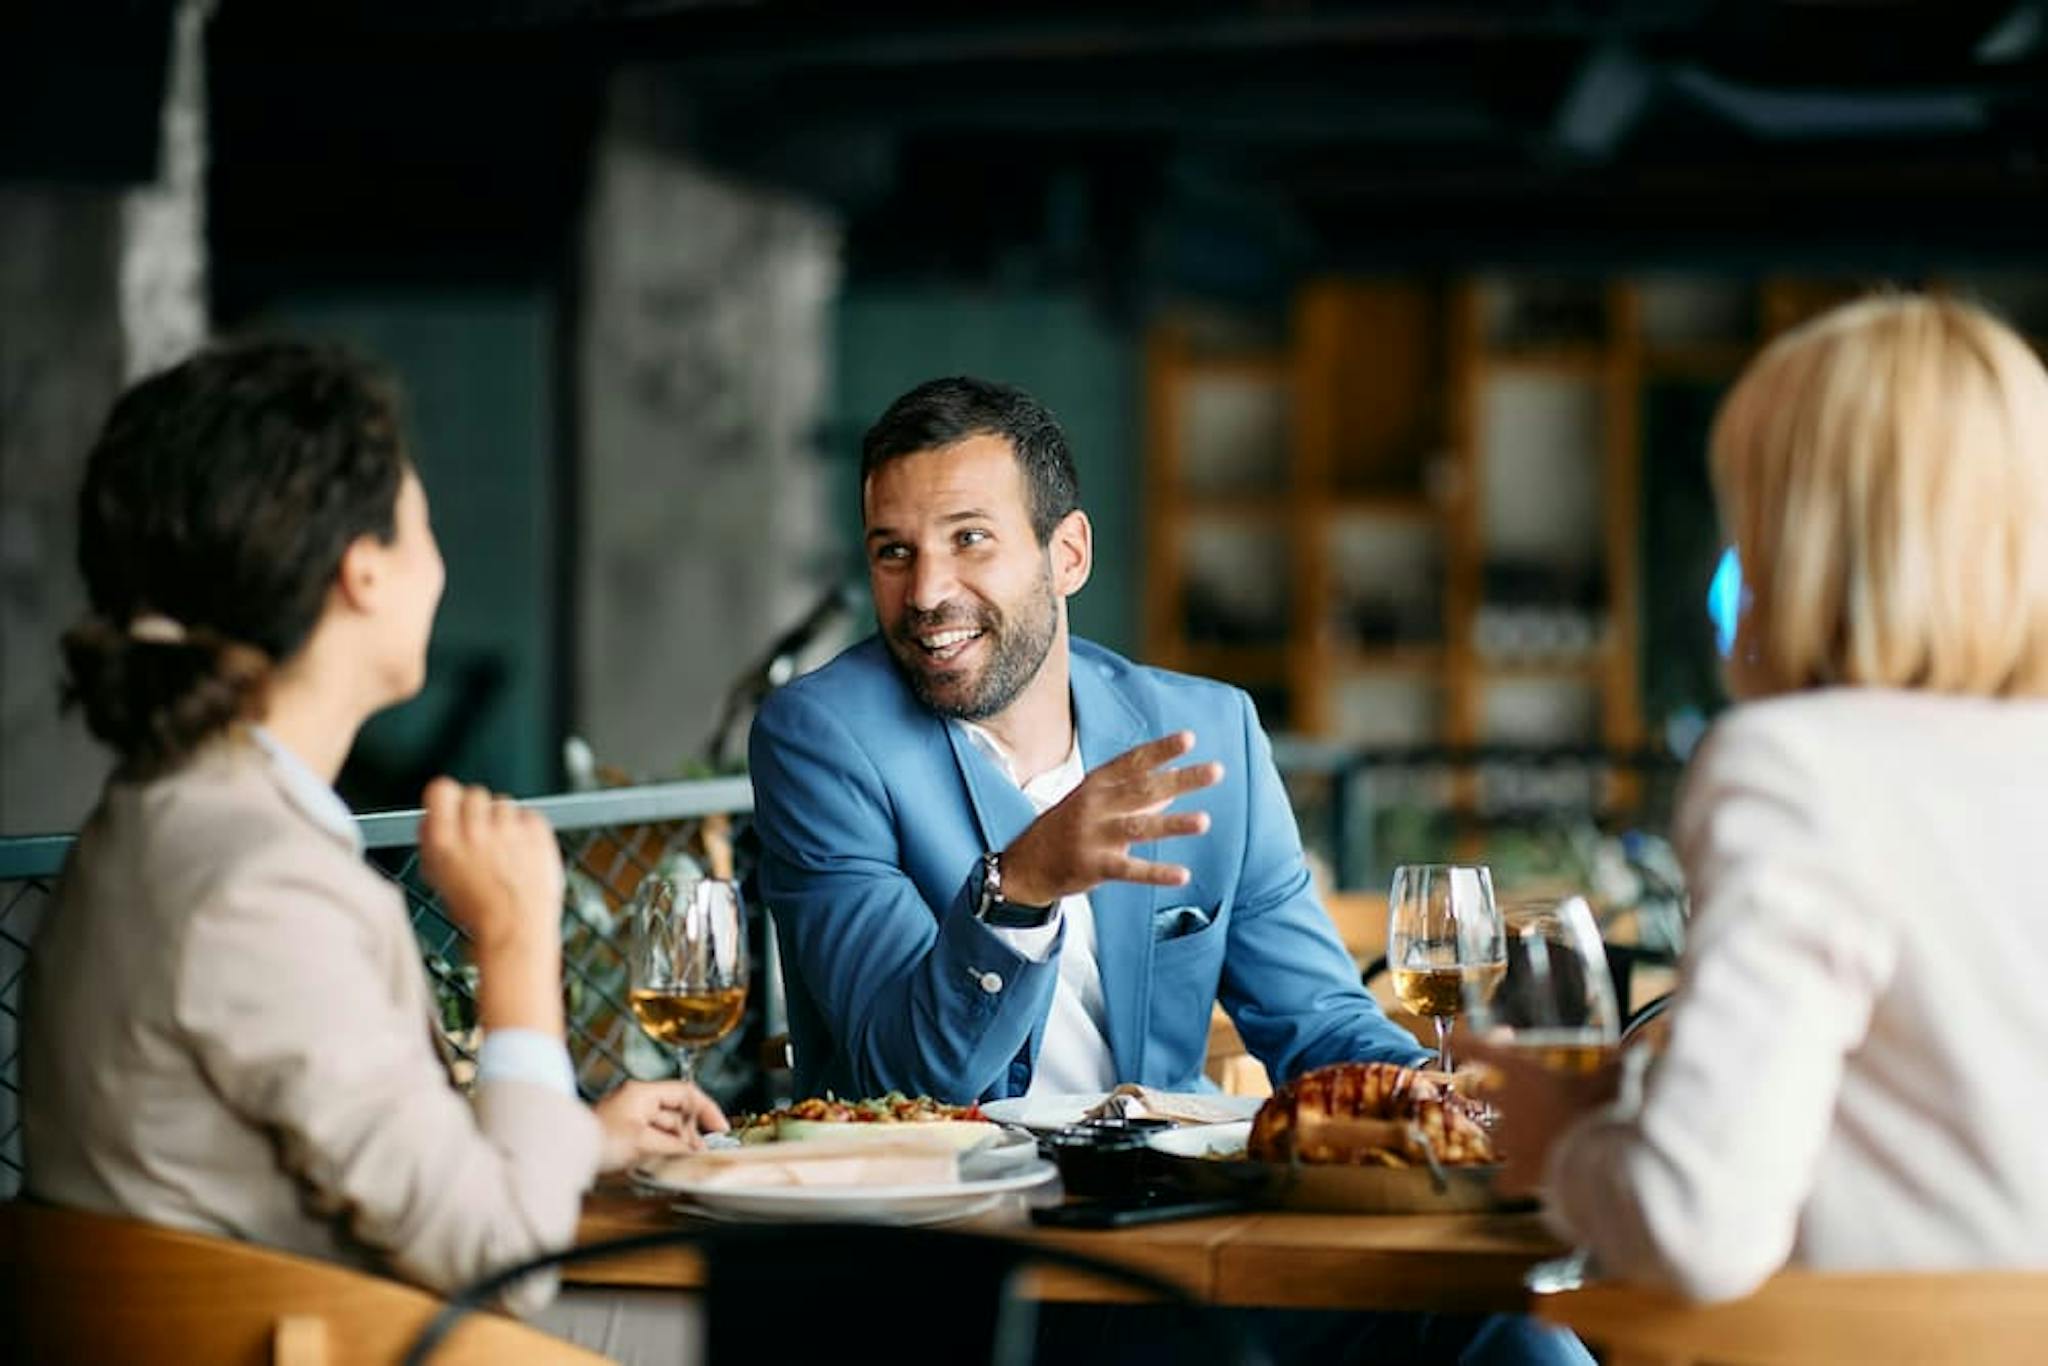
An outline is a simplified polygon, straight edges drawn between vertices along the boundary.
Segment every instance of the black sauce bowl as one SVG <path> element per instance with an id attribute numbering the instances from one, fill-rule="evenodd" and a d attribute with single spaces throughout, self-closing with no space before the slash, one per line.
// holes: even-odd
<path id="1" fill-rule="evenodd" d="M 1147 1143 L 1151 1134 L 1172 1126 L 1170 1121 L 1141 1119 L 1093 1121 L 1070 1125 L 1040 1136 L 1040 1150 L 1058 1165 L 1064 1190 L 1070 1196 L 1096 1198 L 1120 1195 L 1138 1188 L 1151 1173 L 1150 1152 Z"/>

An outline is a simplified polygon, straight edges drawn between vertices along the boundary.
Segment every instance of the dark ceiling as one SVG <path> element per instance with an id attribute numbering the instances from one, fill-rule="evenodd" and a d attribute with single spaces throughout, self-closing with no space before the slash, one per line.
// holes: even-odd
<path id="1" fill-rule="evenodd" d="M 217 231 L 251 260 L 312 252 L 482 270 L 559 251 L 573 217 L 608 74 L 627 65 L 648 71 L 662 137 L 729 172 L 829 203 L 847 219 L 851 268 L 873 275 L 1084 277 L 1098 285 L 1254 291 L 1307 268 L 1538 256 L 1554 260 L 1903 261 L 1924 253 L 2036 256 L 2048 225 L 2048 0 L 1642 0 L 1638 3 L 1337 3 L 1332 0 L 1149 4 L 573 3 L 569 0 L 223 1 L 212 37 Z"/>

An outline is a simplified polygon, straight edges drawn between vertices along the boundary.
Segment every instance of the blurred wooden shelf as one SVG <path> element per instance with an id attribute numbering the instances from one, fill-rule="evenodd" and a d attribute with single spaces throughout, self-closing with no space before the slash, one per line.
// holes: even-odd
<path id="1" fill-rule="evenodd" d="M 1180 667 L 1183 671 L 1245 686 L 1266 686 L 1285 682 L 1289 672 L 1289 654 L 1285 645 L 1228 645 L 1187 642 L 1179 650 Z"/>
<path id="2" fill-rule="evenodd" d="M 1511 347 L 1494 350 L 1479 358 L 1479 365 L 1486 373 L 1501 374 L 1543 375 L 1576 378 L 1599 379 L 1607 373 L 1610 361 L 1608 349 L 1595 343 Z"/>
<path id="3" fill-rule="evenodd" d="M 1436 673 L 1444 667 L 1446 655 L 1441 645 L 1414 644 L 1406 645 L 1341 647 L 1332 651 L 1330 657 L 1331 665 L 1339 674 Z"/>
<path id="4" fill-rule="evenodd" d="M 1599 682 L 1610 664 L 1601 654 L 1582 658 L 1561 659 L 1489 660 L 1482 658 L 1474 664 L 1475 672 L 1486 682 L 1531 680 Z"/>
<path id="5" fill-rule="evenodd" d="M 1342 742 L 1376 719 L 1355 720 L 1366 682 L 1434 690 L 1428 705 L 1404 709 L 1387 724 L 1408 743 L 1474 745 L 1483 737 L 1487 686 L 1500 681 L 1549 677 L 1587 683 L 1598 695 L 1599 740 L 1617 749 L 1635 746 L 1641 733 L 1635 663 L 1638 580 L 1640 390 L 1647 375 L 1637 288 L 1619 280 L 1598 285 L 1599 317 L 1578 334 L 1598 339 L 1529 346 L 1488 340 L 1484 280 L 1440 279 L 1316 280 L 1297 293 L 1284 351 L 1202 356 L 1169 319 L 1147 342 L 1147 475 L 1162 504 L 1148 526 L 1145 654 L 1159 663 L 1276 691 L 1285 711 L 1266 719 L 1308 737 Z M 1582 432 L 1599 502 L 1597 534 L 1609 599 L 1601 629 L 1609 644 L 1581 661 L 1482 667 L 1471 650 L 1491 548 L 1481 506 L 1491 462 L 1505 459 L 1489 418 L 1488 382 L 1525 375 L 1554 377 L 1601 389 L 1595 430 Z M 1190 639 L 1185 577 L 1193 539 L 1235 526 L 1285 538 L 1289 595 L 1286 637 L 1270 647 L 1203 644 Z M 1234 435 L 1240 468 L 1277 471 L 1281 486 L 1244 494 L 1205 493 L 1190 485 L 1193 440 L 1218 434 L 1189 430 L 1186 397 L 1223 376 L 1272 381 L 1286 407 L 1285 422 Z M 1417 627 L 1444 643 L 1381 646 L 1333 643 L 1361 590 L 1440 594 L 1440 619 Z M 1673 345 L 1659 359 L 1680 371 L 1725 372 L 1741 364 L 1743 347 Z M 1549 422 L 1580 420 L 1571 413 L 1536 410 Z"/>
<path id="6" fill-rule="evenodd" d="M 1182 495 L 1178 509 L 1181 516 L 1189 519 L 1244 524 L 1282 523 L 1292 514 L 1292 503 L 1285 495 L 1266 493 L 1230 493 L 1190 492 Z"/>
<path id="7" fill-rule="evenodd" d="M 1281 384 L 1289 382 L 1291 375 L 1290 359 L 1283 353 L 1250 352 L 1209 354 L 1195 352 L 1186 355 L 1180 362 L 1184 375 L 1190 378 L 1224 379 Z"/>
<path id="8" fill-rule="evenodd" d="M 1732 380 L 1756 353 L 1757 347 L 1743 343 L 1697 343 L 1693 344 L 1645 347 L 1642 358 L 1643 371 L 1649 379 L 1694 379 L 1712 381 Z"/>
<path id="9" fill-rule="evenodd" d="M 1334 519 L 1434 521 L 1441 515 L 1438 506 L 1420 495 L 1378 494 L 1356 494 L 1339 492 L 1319 501 L 1315 506 L 1328 517 Z"/>

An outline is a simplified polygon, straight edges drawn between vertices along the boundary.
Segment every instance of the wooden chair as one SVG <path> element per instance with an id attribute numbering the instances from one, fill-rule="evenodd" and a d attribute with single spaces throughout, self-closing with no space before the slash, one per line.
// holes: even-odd
<path id="1" fill-rule="evenodd" d="M 1600 1349 L 1608 1366 L 1821 1366 L 1832 1363 L 1880 1366 L 1943 1362 L 2009 1366 L 2042 1361 L 2048 1336 L 2048 1273 L 2012 1272 L 1846 1274 L 1792 1270 L 1779 1273 L 1751 1296 L 1725 1304 L 1694 1306 L 1664 1294 L 1607 1283 L 1533 1298 L 1535 1316 L 1571 1330 Z"/>
<path id="2" fill-rule="evenodd" d="M 1661 1051 L 1668 1036 L 1670 1025 L 1668 1011 L 1673 999 L 1671 994 L 1667 993 L 1648 1002 L 1629 1015 L 1621 1030 L 1621 1042 L 1624 1047 L 1640 1044 Z"/>
<path id="3" fill-rule="evenodd" d="M 0 1207 L 0 1358 L 33 1362 L 192 1362 L 287 1366 L 392 1366 L 444 1303 L 423 1291 L 380 1277 L 250 1244 L 14 1200 Z M 449 1363 L 521 1362 L 544 1366 L 583 1366 L 603 1359 L 506 1317 L 470 1314 L 436 1360 Z"/>
<path id="4" fill-rule="evenodd" d="M 475 1305 L 491 1302 L 510 1282 L 541 1269 L 620 1262 L 621 1284 L 635 1283 L 630 1264 L 641 1256 L 686 1250 L 702 1261 L 705 1360 L 722 1363 L 803 1357 L 803 1351 L 775 1347 L 774 1330 L 883 1334 L 911 1324 L 928 1360 L 986 1363 L 990 1366 L 1034 1366 L 1040 1360 L 1029 1315 L 1016 1312 L 1026 1286 L 1087 1289 L 1093 1295 L 1152 1302 L 1161 1312 L 1146 1328 L 1157 1358 L 1193 1366 L 1263 1366 L 1265 1356 L 1233 1317 L 1212 1315 L 1188 1288 L 1161 1274 L 1086 1250 L 1023 1239 L 992 1230 L 855 1223 L 699 1223 L 692 1221 L 620 1238 L 576 1245 L 521 1263 L 455 1292 L 405 1357 L 405 1366 L 443 1366 L 454 1359 L 443 1344 L 457 1341 Z M 1077 1344 L 1056 1344 L 1042 1360 L 1063 1361 Z M 855 1345 L 829 1354 L 854 1360 L 872 1359 Z M 1093 1336 L 1091 1360 L 1109 1345 L 1097 1326 Z M 868 1346 L 878 1360 L 889 1356 L 878 1340 Z"/>

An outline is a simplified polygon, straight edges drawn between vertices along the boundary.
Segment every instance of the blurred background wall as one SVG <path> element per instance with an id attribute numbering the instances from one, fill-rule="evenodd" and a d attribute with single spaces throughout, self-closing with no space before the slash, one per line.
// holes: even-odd
<path id="1" fill-rule="evenodd" d="M 76 722 L 60 725 L 56 640 L 84 611 L 84 591 L 74 567 L 78 489 L 90 443 L 121 385 L 181 358 L 207 336 L 210 307 L 205 230 L 208 135 L 204 5 L 190 3 L 144 7 L 102 30 L 90 15 L 22 9 L 0 31 L 0 130 L 0 832 L 75 828 L 87 811 L 109 764 Z M 77 55 L 76 68 L 51 59 L 58 54 Z"/>
<path id="2" fill-rule="evenodd" d="M 826 403 L 834 300 L 839 286 L 839 228 L 833 216 L 806 202 L 720 177 L 667 143 L 665 88 L 630 72 L 614 79 L 584 229 L 586 268 L 581 327 L 579 463 L 575 494 L 581 553 L 576 573 L 576 726 L 606 763 L 643 776 L 675 776 L 704 755 L 727 690 L 761 648 L 839 574 L 817 439 Z"/>
<path id="3" fill-rule="evenodd" d="M 1700 601 L 1719 546 L 1702 456 L 1713 405 L 1756 346 L 1834 301 L 1883 283 L 1969 291 L 2048 335 L 2048 15 L 2036 0 L 1646 0 L 1642 3 L 991 4 L 964 11 L 806 3 L 158 3 L 92 14 L 32 2 L 0 20 L 0 832 L 71 828 L 99 778 L 97 754 L 55 709 L 55 636 L 79 611 L 70 504 L 89 437 L 121 381 L 214 332 L 304 331 L 352 341 L 399 372 L 450 575 L 425 695 L 373 723 L 341 785 L 359 806 L 405 805 L 440 768 L 524 794 L 562 787 L 568 736 L 626 775 L 661 778 L 702 766 L 726 694 L 810 608 L 858 580 L 859 434 L 895 394 L 935 374 L 978 373 L 1025 384 L 1067 423 L 1099 534 L 1096 575 L 1073 609 L 1077 630 L 1148 661 L 1223 676 L 1251 690 L 1282 745 L 1313 848 L 1346 880 L 1368 883 L 1388 858 L 1485 833 L 1657 830 L 1666 778 L 1721 701 Z M 865 604 L 821 613 L 800 644 L 807 665 L 868 628 Z"/>

